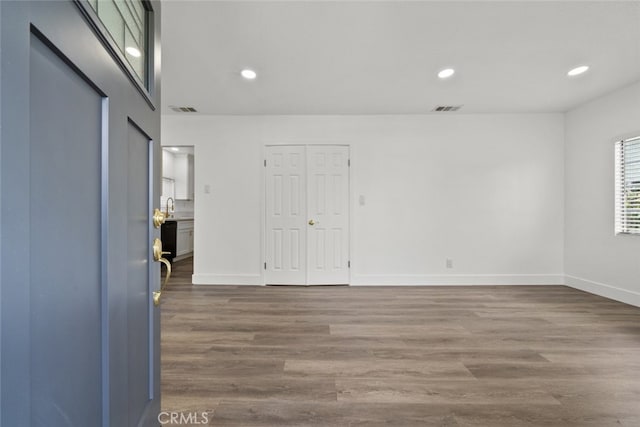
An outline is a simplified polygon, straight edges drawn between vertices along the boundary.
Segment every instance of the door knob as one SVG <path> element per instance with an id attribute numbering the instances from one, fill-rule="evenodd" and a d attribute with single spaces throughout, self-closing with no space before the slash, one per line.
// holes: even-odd
<path id="1" fill-rule="evenodd" d="M 308 222 L 308 224 L 312 226 L 315 225 L 315 221 L 312 219 L 311 218 Z"/>
<path id="2" fill-rule="evenodd" d="M 164 281 L 161 285 L 160 290 L 153 292 L 153 300 L 154 306 L 159 306 L 162 292 L 166 286 L 172 273 L 171 263 L 162 256 L 171 252 L 162 252 L 162 243 L 159 238 L 155 238 L 153 242 L 153 253 L 154 261 L 163 263 L 166 267 L 167 271 L 166 276 Z"/>
<path id="3" fill-rule="evenodd" d="M 160 228 L 162 224 L 164 224 L 166 217 L 165 213 L 163 213 L 160 209 L 156 208 L 153 213 L 152 220 L 153 218 L 153 223 L 155 228 Z"/>

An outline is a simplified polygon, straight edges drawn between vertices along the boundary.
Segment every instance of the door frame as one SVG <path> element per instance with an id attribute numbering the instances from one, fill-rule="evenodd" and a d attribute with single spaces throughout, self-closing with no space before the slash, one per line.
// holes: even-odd
<path id="1" fill-rule="evenodd" d="M 354 235 L 353 231 L 354 227 L 354 207 L 353 188 L 354 146 L 346 142 L 308 141 L 283 141 L 281 140 L 276 142 L 265 142 L 262 146 L 261 152 L 260 209 L 261 214 L 260 225 L 260 261 L 258 266 L 260 273 L 260 284 L 266 286 L 266 277 L 264 265 L 266 261 L 266 232 L 267 228 L 266 219 L 267 214 L 266 209 L 266 187 L 267 183 L 266 166 L 265 162 L 266 160 L 268 147 L 289 146 L 300 146 L 304 147 L 313 146 L 340 146 L 347 147 L 349 151 L 349 158 L 348 175 L 349 179 L 348 192 L 348 204 L 349 208 L 348 223 L 348 239 L 349 243 L 348 254 L 349 261 L 348 274 L 348 281 L 347 285 L 351 285 L 352 277 L 352 272 L 354 265 Z M 303 286 L 310 286 L 305 283 Z"/>

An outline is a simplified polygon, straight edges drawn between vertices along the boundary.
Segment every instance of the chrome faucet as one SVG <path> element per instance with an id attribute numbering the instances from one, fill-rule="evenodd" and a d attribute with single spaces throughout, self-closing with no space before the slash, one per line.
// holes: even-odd
<path id="1" fill-rule="evenodd" d="M 175 211 L 174 199 L 172 197 L 168 197 L 170 198 L 167 198 L 166 210 L 165 213 L 167 218 L 170 217 L 169 205 L 169 201 L 171 201 L 171 211 Z"/>

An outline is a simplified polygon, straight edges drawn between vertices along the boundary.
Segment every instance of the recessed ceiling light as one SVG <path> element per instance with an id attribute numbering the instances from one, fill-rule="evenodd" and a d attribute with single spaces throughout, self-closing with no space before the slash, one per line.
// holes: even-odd
<path id="1" fill-rule="evenodd" d="M 175 152 L 178 152 L 179 150 L 179 148 L 177 147 L 170 147 L 171 150 Z"/>
<path id="2" fill-rule="evenodd" d="M 125 48 L 125 51 L 130 55 L 137 58 L 141 57 L 141 53 L 140 50 L 134 47 L 130 46 L 129 46 Z"/>
<path id="3" fill-rule="evenodd" d="M 572 69 L 566 74 L 569 76 L 576 76 L 582 74 L 588 70 L 589 68 L 589 66 L 583 65 Z"/>
<path id="4" fill-rule="evenodd" d="M 451 68 L 441 70 L 438 74 L 438 77 L 442 79 L 445 79 L 451 77 L 455 72 L 455 70 Z"/>
<path id="5" fill-rule="evenodd" d="M 257 77 L 257 73 L 253 70 L 249 69 L 243 69 L 240 74 L 241 74 L 243 78 L 250 80 L 252 80 L 256 78 Z"/>

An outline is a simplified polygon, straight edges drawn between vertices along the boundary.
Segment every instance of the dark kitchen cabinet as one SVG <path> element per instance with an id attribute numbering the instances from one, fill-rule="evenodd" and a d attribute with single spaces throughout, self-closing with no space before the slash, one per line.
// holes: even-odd
<path id="1" fill-rule="evenodd" d="M 161 227 L 161 238 L 163 245 L 163 251 L 168 252 L 165 256 L 171 263 L 176 256 L 177 228 L 177 221 L 167 220 Z"/>

